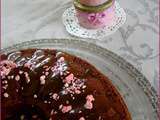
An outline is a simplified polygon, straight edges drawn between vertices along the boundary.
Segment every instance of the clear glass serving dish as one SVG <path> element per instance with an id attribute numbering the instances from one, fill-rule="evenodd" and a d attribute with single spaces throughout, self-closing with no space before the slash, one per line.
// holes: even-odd
<path id="1" fill-rule="evenodd" d="M 122 58 L 112 52 L 108 50 L 95 45 L 88 42 L 84 42 L 83 40 L 65 39 L 42 39 L 40 40 L 35 40 L 26 42 L 9 47 L 1 50 L 1 53 L 7 53 L 13 51 L 20 50 L 18 49 L 37 48 L 52 48 L 67 52 L 71 54 L 75 55 L 87 61 L 93 65 L 104 74 L 109 78 L 116 87 L 122 96 L 131 114 L 132 119 L 135 120 L 158 120 L 157 103 L 158 100 L 156 92 L 147 79 L 135 68 L 130 64 L 127 62 Z"/>

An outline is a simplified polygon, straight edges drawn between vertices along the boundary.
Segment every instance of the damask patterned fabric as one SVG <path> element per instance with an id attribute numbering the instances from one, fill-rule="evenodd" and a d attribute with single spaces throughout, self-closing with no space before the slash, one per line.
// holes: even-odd
<path id="1" fill-rule="evenodd" d="M 127 20 L 125 24 L 115 33 L 102 39 L 97 40 L 93 40 L 85 39 L 86 40 L 95 43 L 116 53 L 131 63 L 137 68 L 146 76 L 153 86 L 157 89 L 158 85 L 158 53 L 159 52 L 158 47 L 159 42 L 158 35 L 158 4 L 158 0 L 117 0 L 124 9 L 127 15 Z M 69 35 L 66 31 L 62 23 L 61 17 L 63 13 L 67 8 L 71 6 L 72 2 L 71 0 L 2 0 L 2 39 L 1 43 L 3 47 L 11 46 L 13 44 L 34 39 L 47 38 L 75 38 Z"/>

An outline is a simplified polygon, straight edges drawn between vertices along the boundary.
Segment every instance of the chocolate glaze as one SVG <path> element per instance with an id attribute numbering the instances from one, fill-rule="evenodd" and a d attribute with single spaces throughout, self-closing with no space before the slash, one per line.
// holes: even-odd
<path id="1" fill-rule="evenodd" d="M 1 64 L 0 68 L 2 72 L 1 74 L 2 94 L 2 120 L 131 120 L 131 118 L 127 108 L 122 98 L 110 81 L 109 79 L 102 74 L 91 65 L 85 61 L 77 57 L 70 55 L 66 53 L 59 52 L 55 50 L 46 50 L 29 49 L 27 50 L 23 50 L 16 52 L 10 53 L 6 55 L 1 55 Z M 8 74 L 4 71 L 10 67 Z M 13 68 L 13 63 L 17 65 Z"/>

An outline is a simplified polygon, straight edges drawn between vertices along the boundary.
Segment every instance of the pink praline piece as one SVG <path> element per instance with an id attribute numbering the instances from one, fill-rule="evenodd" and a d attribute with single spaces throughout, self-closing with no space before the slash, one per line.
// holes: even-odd
<path id="1" fill-rule="evenodd" d="M 3 77 L 9 74 L 12 68 L 13 69 L 17 67 L 17 64 L 12 61 L 8 60 L 2 60 L 4 61 L 0 61 L 0 73 L 2 77 Z"/>
<path id="2" fill-rule="evenodd" d="M 66 113 L 70 111 L 72 108 L 72 106 L 70 105 L 68 106 L 63 106 L 62 109 L 62 113 Z"/>

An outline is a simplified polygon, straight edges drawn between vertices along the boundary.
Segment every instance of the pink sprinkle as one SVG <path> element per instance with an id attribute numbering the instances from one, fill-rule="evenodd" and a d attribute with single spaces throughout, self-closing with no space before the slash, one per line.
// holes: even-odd
<path id="1" fill-rule="evenodd" d="M 86 100 L 90 102 L 94 101 L 95 100 L 93 96 L 94 95 L 87 95 Z"/>
<path id="2" fill-rule="evenodd" d="M 50 115 L 53 115 L 54 113 L 53 109 L 52 111 L 51 109 Z"/>
<path id="3" fill-rule="evenodd" d="M 49 118 L 49 120 L 52 120 L 52 118 Z"/>
<path id="4" fill-rule="evenodd" d="M 69 101 L 67 99 L 66 104 L 69 104 Z"/>
<path id="5" fill-rule="evenodd" d="M 79 90 L 75 90 L 76 95 L 77 94 L 80 94 L 82 92 Z"/>
<path id="6" fill-rule="evenodd" d="M 3 67 L 1 71 L 1 76 L 4 76 L 8 75 L 11 70 L 12 69 L 7 69 Z"/>
<path id="7" fill-rule="evenodd" d="M 55 111 L 54 114 L 57 114 L 59 112 Z"/>
<path id="8" fill-rule="evenodd" d="M 84 89 L 88 86 L 84 85 L 83 84 L 82 89 Z"/>
<path id="9" fill-rule="evenodd" d="M 1 82 L 4 84 L 6 84 L 9 83 L 5 80 Z"/>
<path id="10" fill-rule="evenodd" d="M 19 74 L 23 74 L 23 71 L 19 71 Z"/>
<path id="11" fill-rule="evenodd" d="M 71 74 L 69 75 L 65 78 L 64 82 L 69 84 L 74 80 L 74 76 L 75 75 Z"/>
<path id="12" fill-rule="evenodd" d="M 92 102 L 88 101 L 87 101 L 84 106 L 86 109 L 92 109 L 93 107 L 93 106 Z"/>
<path id="13" fill-rule="evenodd" d="M 52 96 L 54 100 L 58 100 L 59 97 L 57 93 L 54 93 Z"/>
<path id="14" fill-rule="evenodd" d="M 16 92 L 18 92 L 18 89 L 16 89 Z"/>
<path id="15" fill-rule="evenodd" d="M 30 78 L 28 73 L 26 72 L 24 73 L 26 78 L 26 82 L 29 83 L 30 82 Z"/>
<path id="16" fill-rule="evenodd" d="M 15 77 L 12 75 L 11 78 L 12 79 Z"/>
<path id="17" fill-rule="evenodd" d="M 44 67 L 43 65 L 43 68 L 47 68 L 49 67 L 45 65 Z"/>
<path id="18" fill-rule="evenodd" d="M 66 113 L 69 112 L 72 108 L 71 104 L 70 106 L 63 106 L 62 109 L 62 113 Z"/>
<path id="19" fill-rule="evenodd" d="M 78 120 L 86 120 L 84 119 L 86 118 L 82 117 Z"/>
<path id="20" fill-rule="evenodd" d="M 8 85 L 6 83 L 6 85 L 1 88 L 6 89 L 7 89 Z"/>
<path id="21" fill-rule="evenodd" d="M 48 100 L 48 104 L 51 104 L 50 100 L 49 102 Z"/>
<path id="22" fill-rule="evenodd" d="M 82 113 L 81 109 L 78 113 Z"/>
<path id="23" fill-rule="evenodd" d="M 37 115 L 33 115 L 32 118 L 36 119 L 38 116 Z"/>
<path id="24" fill-rule="evenodd" d="M 66 87 L 69 87 L 69 84 L 67 83 L 65 83 L 64 86 L 64 87 L 68 88 Z"/>
<path id="25" fill-rule="evenodd" d="M 37 98 L 37 96 L 38 95 L 34 94 L 34 98 Z"/>
<path id="26" fill-rule="evenodd" d="M 73 95 L 72 99 L 74 100 L 75 98 Z"/>
<path id="27" fill-rule="evenodd" d="M 9 97 L 9 94 L 8 93 L 4 93 L 4 97 L 7 98 Z"/>
<path id="28" fill-rule="evenodd" d="M 84 106 L 86 109 L 92 109 L 93 107 L 93 103 L 91 102 L 95 100 L 93 96 L 94 95 L 87 95 L 86 100 L 87 100 Z"/>
<path id="29" fill-rule="evenodd" d="M 16 75 L 15 80 L 18 81 L 20 80 L 20 76 L 18 75 Z"/>
<path id="30" fill-rule="evenodd" d="M 62 103 L 59 107 L 60 110 L 63 106 Z"/>
<path id="31" fill-rule="evenodd" d="M 45 80 L 46 76 L 44 75 L 43 74 L 40 78 L 40 84 L 43 85 L 45 84 Z"/>
<path id="32" fill-rule="evenodd" d="M 49 74 L 49 72 L 45 72 L 45 75 L 48 76 Z"/>
<path id="33" fill-rule="evenodd" d="M 9 79 L 11 79 L 11 76 L 6 77 Z"/>
<path id="34" fill-rule="evenodd" d="M 11 70 L 12 69 L 17 67 L 17 66 L 13 61 L 7 60 L 3 60 L 5 61 L 0 62 L 0 66 L 1 74 L 2 77 L 8 75 Z"/>
<path id="35" fill-rule="evenodd" d="M 7 60 L 5 60 L 0 63 L 1 75 L 2 76 L 8 75 L 11 70 L 12 69 L 17 67 L 17 66 L 13 61 Z"/>
<path id="36" fill-rule="evenodd" d="M 49 71 L 50 67 L 49 67 L 45 69 L 45 71 Z"/>

